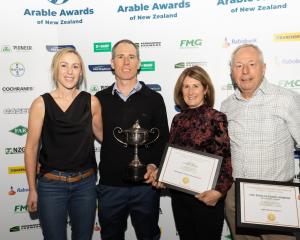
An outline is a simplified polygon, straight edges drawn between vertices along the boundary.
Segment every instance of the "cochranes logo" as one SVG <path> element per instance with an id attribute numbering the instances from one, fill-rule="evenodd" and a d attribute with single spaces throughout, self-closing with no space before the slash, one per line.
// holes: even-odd
<path id="1" fill-rule="evenodd" d="M 278 42 L 287 42 L 300 41 L 300 32 L 294 32 L 292 33 L 286 33 L 274 34 L 273 37 L 273 41 Z"/>
<path id="2" fill-rule="evenodd" d="M 25 166 L 11 166 L 13 167 L 8 167 L 8 174 L 24 174 L 25 172 Z"/>

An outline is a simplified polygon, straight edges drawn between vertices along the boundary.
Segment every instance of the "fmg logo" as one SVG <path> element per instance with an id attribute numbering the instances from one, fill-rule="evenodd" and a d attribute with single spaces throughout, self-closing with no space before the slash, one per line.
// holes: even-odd
<path id="1" fill-rule="evenodd" d="M 28 212 L 28 206 L 26 205 L 15 205 L 14 209 L 14 213 L 24 213 Z"/>
<path id="2" fill-rule="evenodd" d="M 284 88 L 295 89 L 300 89 L 300 80 L 283 80 L 279 81 L 278 85 L 284 87 Z"/>
<path id="3" fill-rule="evenodd" d="M 203 40 L 201 39 L 184 39 L 180 41 L 180 48 L 197 48 L 202 46 L 203 42 Z"/>
<path id="4" fill-rule="evenodd" d="M 56 5 L 60 5 L 65 3 L 69 1 L 70 0 L 48 0 L 49 2 Z"/>

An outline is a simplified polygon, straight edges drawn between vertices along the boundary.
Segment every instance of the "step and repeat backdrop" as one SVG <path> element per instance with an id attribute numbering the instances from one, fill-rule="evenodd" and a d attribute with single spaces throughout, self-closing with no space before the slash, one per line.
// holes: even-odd
<path id="1" fill-rule="evenodd" d="M 57 50 L 67 46 L 75 48 L 80 52 L 84 59 L 88 80 L 86 90 L 93 94 L 115 82 L 110 65 L 111 49 L 114 43 L 123 38 L 131 39 L 139 46 L 141 54 L 141 71 L 138 78 L 160 93 L 164 98 L 167 108 L 169 123 L 177 112 L 173 100 L 173 88 L 178 77 L 184 68 L 195 65 L 203 66 L 212 77 L 216 92 L 216 110 L 226 97 L 233 93 L 229 65 L 230 56 L 234 48 L 243 43 L 252 43 L 257 45 L 263 50 L 267 67 L 266 76 L 269 81 L 281 86 L 300 92 L 300 35 L 299 16 L 300 2 L 296 0 L 212 0 L 208 1 L 190 0 L 71 0 L 35 0 L 23 1 L 12 0 L 4 2 L 0 10 L 0 110 L 1 121 L 0 136 L 0 191 L 1 201 L 0 208 L 1 216 L 0 233 L 1 239 L 43 239 L 37 216 L 28 214 L 26 203 L 28 190 L 25 173 L 23 158 L 27 129 L 28 110 L 33 99 L 53 88 L 50 76 L 50 65 L 52 57 Z M 170 203 L 169 195 L 162 195 L 161 200 L 160 223 L 163 240 L 174 240 L 179 239 L 176 233 Z M 93 239 L 100 239 L 99 234 L 101 227 L 96 219 Z M 298 180 L 299 164 L 299 157 L 295 151 L 295 179 Z M 129 221 L 126 239 L 136 239 Z M 231 239 L 226 224 L 223 233 L 223 239 Z M 95 150 L 99 161 L 100 144 L 95 143 Z"/>

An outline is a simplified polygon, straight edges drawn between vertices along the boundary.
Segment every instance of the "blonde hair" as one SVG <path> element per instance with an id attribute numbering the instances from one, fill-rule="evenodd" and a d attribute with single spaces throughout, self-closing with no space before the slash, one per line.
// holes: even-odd
<path id="1" fill-rule="evenodd" d="M 59 62 L 62 57 L 63 56 L 68 53 L 72 53 L 76 55 L 79 59 L 82 73 L 80 76 L 79 80 L 76 87 L 79 89 L 83 82 L 84 84 L 85 88 L 87 84 L 86 81 L 86 74 L 84 65 L 83 60 L 81 56 L 75 49 L 71 48 L 63 48 L 56 52 L 56 53 L 53 57 L 51 65 L 51 70 L 52 80 L 57 88 L 58 85 L 57 84 L 58 79 L 59 63 Z"/>

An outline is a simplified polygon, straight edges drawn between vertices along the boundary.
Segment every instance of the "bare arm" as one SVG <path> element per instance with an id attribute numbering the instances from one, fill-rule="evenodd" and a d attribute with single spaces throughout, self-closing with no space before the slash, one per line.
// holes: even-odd
<path id="1" fill-rule="evenodd" d="M 95 96 L 91 96 L 91 104 L 92 116 L 93 132 L 95 136 L 99 142 L 102 142 L 103 138 L 103 129 L 102 118 L 101 107 L 100 103 L 96 97 Z"/>
<path id="2" fill-rule="evenodd" d="M 25 147 L 25 162 L 26 174 L 29 187 L 29 192 L 27 202 L 28 207 L 30 212 L 37 211 L 37 201 L 36 180 L 37 158 L 38 149 L 44 119 L 45 109 L 44 103 L 42 97 L 38 97 L 40 98 L 35 99 L 30 108 L 29 114 L 28 125 L 28 130 L 26 142 Z"/>

